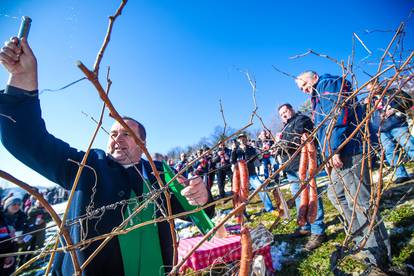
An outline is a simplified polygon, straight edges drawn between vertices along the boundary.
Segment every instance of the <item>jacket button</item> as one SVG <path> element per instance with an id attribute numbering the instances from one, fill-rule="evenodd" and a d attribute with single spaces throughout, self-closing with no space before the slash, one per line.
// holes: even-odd
<path id="1" fill-rule="evenodd" d="M 126 193 L 122 190 L 118 192 L 118 196 L 121 197 L 123 197 L 125 194 Z"/>

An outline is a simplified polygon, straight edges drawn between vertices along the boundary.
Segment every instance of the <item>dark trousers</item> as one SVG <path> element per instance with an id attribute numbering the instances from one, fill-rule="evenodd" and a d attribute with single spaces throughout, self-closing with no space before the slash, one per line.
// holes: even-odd
<path id="1" fill-rule="evenodd" d="M 217 170 L 217 182 L 219 190 L 220 197 L 225 197 L 225 186 L 226 176 L 228 176 L 231 182 L 232 176 L 232 172 L 230 166 L 226 166 L 223 168 L 221 168 Z"/>

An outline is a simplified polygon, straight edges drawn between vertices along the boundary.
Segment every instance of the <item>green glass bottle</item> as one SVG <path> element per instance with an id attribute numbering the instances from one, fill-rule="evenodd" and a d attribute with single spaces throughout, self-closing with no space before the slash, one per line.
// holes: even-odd
<path id="1" fill-rule="evenodd" d="M 214 228 L 215 225 L 207 215 L 205 211 L 203 210 L 189 215 L 190 218 L 200 231 L 204 235 Z M 169 184 L 170 189 L 171 189 L 181 205 L 185 211 L 189 211 L 193 210 L 197 208 L 197 206 L 190 205 L 186 198 L 180 194 L 185 187 L 176 180 L 175 180 Z M 175 175 L 172 169 L 163 161 L 163 165 L 165 180 L 168 183 Z"/>

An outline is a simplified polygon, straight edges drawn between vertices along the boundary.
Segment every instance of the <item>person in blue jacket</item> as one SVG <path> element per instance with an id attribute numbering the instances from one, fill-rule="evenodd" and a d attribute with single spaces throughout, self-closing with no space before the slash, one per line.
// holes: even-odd
<path id="1" fill-rule="evenodd" d="M 371 119 L 372 126 L 374 133 L 371 133 L 371 136 L 379 135 L 380 140 L 385 152 L 385 156 L 387 161 L 391 167 L 396 168 L 395 175 L 396 176 L 395 183 L 399 184 L 411 179 L 403 163 L 404 155 L 400 155 L 401 149 L 404 149 L 404 152 L 410 160 L 414 160 L 414 138 L 410 133 L 407 121 L 407 116 L 406 111 L 412 107 L 413 103 L 412 98 L 408 94 L 401 90 L 396 88 L 389 88 L 382 99 L 379 98 L 385 88 L 376 80 L 374 80 L 367 85 L 367 89 L 372 93 L 372 105 L 378 103 L 377 107 Z"/>
<path id="2" fill-rule="evenodd" d="M 327 168 L 333 183 L 328 188 L 328 197 L 333 204 L 344 217 L 348 226 L 352 224 L 351 232 L 357 245 L 367 235 L 368 225 L 371 219 L 370 198 L 370 183 L 368 170 L 364 169 L 361 176 L 362 165 L 367 168 L 362 152 L 361 136 L 356 135 L 340 149 L 341 144 L 348 138 L 355 129 L 358 116 L 357 111 L 354 107 L 355 100 L 346 99 L 351 93 L 351 83 L 343 77 L 327 74 L 319 76 L 315 71 L 306 71 L 297 76 L 295 81 L 299 89 L 311 97 L 313 117 L 315 128 L 319 127 L 316 135 L 325 159 L 330 158 Z M 390 246 L 388 236 L 384 225 L 381 221 L 369 235 L 368 240 L 361 253 L 374 268 L 387 269 L 390 259 Z M 351 222 L 353 213 L 355 209 L 355 216 Z M 380 221 L 378 216 L 376 220 Z"/>
<path id="3" fill-rule="evenodd" d="M 66 223 L 74 244 L 111 232 L 116 227 L 132 212 L 133 208 L 142 203 L 144 199 L 159 188 L 148 161 L 141 158 L 142 151 L 135 143 L 131 135 L 119 122 L 115 122 L 111 129 L 106 152 L 99 149 L 91 150 L 77 186 Z M 25 38 L 20 41 L 14 37 L 6 43 L 0 52 L 0 61 L 11 75 L 5 90 L 0 93 L 0 114 L 5 115 L 0 117 L 0 139 L 6 149 L 24 164 L 66 189 L 71 189 L 81 161 L 85 154 L 48 133 L 41 115 L 38 93 L 37 61 Z M 159 275 L 171 269 L 173 254 L 172 238 L 168 223 L 165 221 L 145 226 L 113 238 L 95 258 L 82 270 L 82 275 Z M 193 178 L 182 192 L 191 205 L 205 205 L 211 198 L 201 178 Z M 152 202 L 128 223 L 127 227 L 167 214 L 164 195 Z M 74 273 L 71 259 L 68 253 L 63 252 L 56 255 L 52 271 L 53 275 L 70 275 Z M 81 266 L 103 240 L 99 240 L 85 244 L 76 252 Z M 125 116 L 124 121 L 142 140 L 146 140 L 145 128 L 138 121 Z M 173 194 L 171 198 L 173 212 L 178 213 L 183 211 L 176 198 Z M 207 212 L 210 216 L 215 211 L 211 207 Z M 157 170 L 161 164 L 157 163 Z"/>

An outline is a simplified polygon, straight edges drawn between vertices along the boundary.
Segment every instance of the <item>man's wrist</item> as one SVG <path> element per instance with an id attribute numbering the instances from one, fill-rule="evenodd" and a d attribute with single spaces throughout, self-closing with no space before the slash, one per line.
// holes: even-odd
<path id="1" fill-rule="evenodd" d="M 37 91 L 38 87 L 38 84 L 37 73 L 32 73 L 30 74 L 11 74 L 8 81 L 8 85 L 28 91 Z"/>

